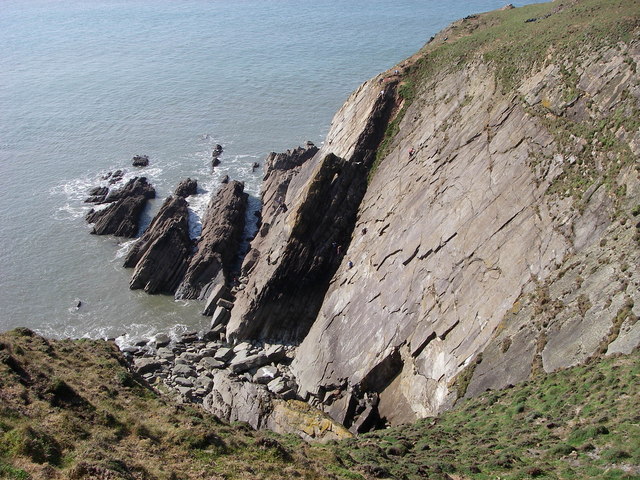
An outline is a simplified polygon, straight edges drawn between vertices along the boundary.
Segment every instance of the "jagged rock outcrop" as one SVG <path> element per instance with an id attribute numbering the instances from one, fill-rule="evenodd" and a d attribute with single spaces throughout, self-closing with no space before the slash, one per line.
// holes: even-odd
<path id="1" fill-rule="evenodd" d="M 145 167 L 149 165 L 149 157 L 146 155 L 135 155 L 132 159 L 132 165 L 136 167 Z"/>
<path id="2" fill-rule="evenodd" d="M 209 203 L 203 222 L 202 234 L 198 242 L 197 249 L 190 261 L 185 275 L 175 294 L 177 299 L 206 299 L 216 282 L 225 282 L 237 254 L 244 227 L 244 222 L 248 196 L 244 191 L 244 184 L 235 180 L 223 185 Z"/>
<path id="3" fill-rule="evenodd" d="M 175 190 L 175 196 L 185 197 L 185 198 L 191 195 L 195 195 L 197 192 L 197 180 L 188 178 L 179 183 Z"/>
<path id="4" fill-rule="evenodd" d="M 284 188 L 273 188 L 274 183 L 266 190 L 262 225 L 242 270 L 250 273 L 246 287 L 238 293 L 226 333 L 229 339 L 255 338 L 266 339 L 277 338 L 281 341 L 298 342 L 305 336 L 315 318 L 332 276 L 341 261 L 350 237 L 356 213 L 366 189 L 368 170 L 395 106 L 394 85 L 390 84 L 385 92 L 377 92 L 343 114 L 356 122 L 345 136 L 354 142 L 341 150 L 337 144 L 330 147 L 334 153 L 323 147 L 311 159 L 307 160 L 307 150 L 294 150 L 293 154 L 272 156 L 268 159 L 266 180 L 270 182 L 270 176 L 284 180 Z M 327 144 L 331 145 L 333 139 L 329 137 Z M 360 115 L 364 120 L 356 120 Z"/>
<path id="5" fill-rule="evenodd" d="M 187 201 L 181 196 L 170 196 L 165 201 L 157 214 L 143 235 L 130 250 L 125 259 L 124 267 L 134 269 L 130 283 L 130 289 L 143 289 L 148 293 L 160 293 L 173 294 L 183 277 L 188 265 L 188 259 L 191 253 L 191 241 L 189 235 Z"/>
<path id="6" fill-rule="evenodd" d="M 140 216 L 147 204 L 147 200 L 155 197 L 155 190 L 147 181 L 146 177 L 135 177 L 121 188 L 117 190 L 110 191 L 101 202 L 106 203 L 112 203 L 107 208 L 97 210 L 93 209 L 86 216 L 87 223 L 95 223 L 91 233 L 101 235 L 112 234 L 117 236 L 134 237 L 138 234 Z"/>
<path id="7" fill-rule="evenodd" d="M 628 269 L 637 262 L 639 232 L 630 212 L 640 203 L 637 162 L 640 133 L 632 119 L 640 112 L 640 89 L 634 67 L 640 60 L 637 15 L 624 23 L 634 34 L 596 46 L 581 36 L 578 57 L 571 48 L 551 50 L 523 65 L 504 65 L 468 51 L 460 39 L 499 24 L 501 18 L 518 19 L 518 8 L 471 18 L 455 24 L 392 74 L 384 74 L 359 88 L 336 115 L 324 146 L 290 177 L 280 210 L 274 200 L 263 207 L 265 221 L 245 262 L 246 284 L 237 297 L 226 332 L 230 340 L 270 338 L 300 343 L 292 367 L 302 396 L 358 430 L 379 416 L 392 423 L 411 421 L 449 408 L 459 397 L 524 379 L 542 369 L 548 372 L 605 353 L 637 348 L 638 280 Z M 517 42 L 541 32 L 566 37 L 566 25 L 586 20 L 577 4 L 540 6 L 536 22 L 524 22 Z M 612 245 L 623 240 L 619 257 L 596 253 L 602 240 Z M 364 182 L 375 150 L 380 162 L 368 185 Z M 383 144 L 381 134 L 396 115 Z M 354 403 L 364 407 L 356 421 Z M 360 403 L 368 397 L 378 399 L 366 406 Z M 583 278 L 579 289 L 571 276 Z M 538 310 L 534 298 L 544 298 Z M 504 31 L 508 43 L 517 41 Z"/>

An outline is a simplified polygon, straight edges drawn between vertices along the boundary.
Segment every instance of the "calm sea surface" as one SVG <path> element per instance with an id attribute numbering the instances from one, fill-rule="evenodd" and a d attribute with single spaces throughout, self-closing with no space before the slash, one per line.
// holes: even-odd
<path id="1" fill-rule="evenodd" d="M 133 154 L 149 154 L 151 165 L 143 171 L 159 193 L 147 214 L 147 222 L 179 181 L 187 177 L 198 178 L 201 194 L 190 198 L 196 235 L 198 218 L 223 175 L 244 181 L 256 207 L 262 169 L 252 174 L 251 165 L 271 151 L 282 151 L 309 140 L 321 143 L 336 110 L 359 84 L 418 50 L 432 35 L 456 18 L 501 7 L 506 0 L 294 0 L 32 0 L 1 0 L 0 9 L 0 331 L 23 325 L 54 337 L 92 337 L 133 336 L 204 328 L 207 324 L 198 304 L 128 290 L 130 271 L 122 269 L 122 258 L 130 243 L 111 237 L 92 236 L 83 218 L 89 207 L 83 203 L 86 193 L 107 172 L 124 167 L 129 177 L 139 173 L 130 165 Z M 221 165 L 211 174 L 210 155 L 216 142 L 225 146 Z"/>

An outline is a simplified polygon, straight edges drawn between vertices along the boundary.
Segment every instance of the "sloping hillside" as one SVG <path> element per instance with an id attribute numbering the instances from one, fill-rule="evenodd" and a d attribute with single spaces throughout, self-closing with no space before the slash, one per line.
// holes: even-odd
<path id="1" fill-rule="evenodd" d="M 48 341 L 23 328 L 0 335 L 0 479 L 274 479 L 279 478 L 332 479 L 435 479 L 598 478 L 625 479 L 640 478 L 640 431 L 637 400 L 640 396 L 640 355 L 616 356 L 552 374 L 500 392 L 490 392 L 466 401 L 441 417 L 362 435 L 353 439 L 321 445 L 309 445 L 294 437 L 254 431 L 245 424 L 228 424 L 194 406 L 181 405 L 157 394 L 126 368 L 124 359 L 111 342 L 83 340 Z"/>

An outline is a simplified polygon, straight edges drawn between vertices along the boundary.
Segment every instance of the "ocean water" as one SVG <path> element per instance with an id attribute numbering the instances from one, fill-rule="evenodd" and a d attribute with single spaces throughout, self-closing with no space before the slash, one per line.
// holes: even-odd
<path id="1" fill-rule="evenodd" d="M 458 17 L 502 7 L 506 0 L 320 0 L 1 0 L 0 13 L 0 332 L 21 325 L 53 337 L 129 337 L 205 329 L 209 320 L 200 315 L 201 304 L 128 290 L 130 271 L 122 268 L 123 257 L 131 243 L 119 238 L 90 235 L 84 216 L 90 207 L 83 203 L 88 188 L 97 184 L 106 172 L 124 168 L 127 176 L 146 175 L 159 194 L 145 214 L 147 222 L 182 178 L 198 178 L 200 194 L 189 198 L 194 231 L 197 235 L 199 217 L 224 174 L 244 182 L 254 208 L 259 204 L 261 169 L 252 173 L 251 164 L 261 161 L 270 151 L 282 151 L 310 140 L 320 145 L 336 110 L 359 84 L 414 53 L 436 32 Z M 221 165 L 212 171 L 210 164 L 211 152 L 217 142 L 224 146 Z M 149 154 L 151 165 L 140 171 L 130 165 L 134 154 Z"/>

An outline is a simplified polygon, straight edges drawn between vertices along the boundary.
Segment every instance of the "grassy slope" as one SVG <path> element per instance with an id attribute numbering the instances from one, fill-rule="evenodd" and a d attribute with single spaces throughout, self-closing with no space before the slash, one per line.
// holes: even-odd
<path id="1" fill-rule="evenodd" d="M 193 407 L 175 405 L 157 395 L 129 373 L 120 354 L 113 345 L 102 341 L 48 341 L 26 330 L 15 330 L 0 336 L 0 478 L 79 478 L 156 479 L 280 478 L 284 475 L 310 479 L 327 477 L 324 469 L 304 457 L 321 459 L 325 452 L 318 451 L 316 455 L 306 455 L 307 448 L 301 441 L 278 437 L 291 448 L 286 448 L 268 432 L 257 433 L 242 425 L 227 425 Z"/>
<path id="2" fill-rule="evenodd" d="M 178 406 L 156 395 L 128 372 L 114 346 L 103 341 L 49 341 L 21 329 L 0 335 L 0 478 L 212 479 L 331 478 L 347 479 L 366 478 L 516 478 L 640 478 L 640 414 L 637 409 L 640 396 L 640 353 L 607 359 L 552 374 L 501 392 L 492 392 L 468 401 L 437 419 L 427 419 L 414 424 L 371 433 L 352 440 L 321 446 L 310 446 L 293 437 L 253 431 L 244 425 L 228 425 L 194 407 Z"/>
<path id="3" fill-rule="evenodd" d="M 640 412 L 638 408 L 640 397 L 640 352 L 626 357 L 609 358 L 583 366 L 557 372 L 501 392 L 488 392 L 479 397 L 467 401 L 437 419 L 426 419 L 409 426 L 403 426 L 367 434 L 336 446 L 338 454 L 346 466 L 369 465 L 374 466 L 396 478 L 447 478 L 447 474 L 468 478 L 487 479 L 555 478 L 572 479 L 601 478 L 605 479 L 640 478 Z"/>
<path id="4" fill-rule="evenodd" d="M 577 93 L 575 83 L 577 79 L 574 62 L 588 54 L 594 54 L 615 46 L 620 41 L 627 42 L 638 37 L 640 29 L 640 0 L 568 0 L 537 4 L 471 16 L 456 22 L 439 34 L 418 53 L 402 64 L 409 66 L 398 91 L 404 103 L 394 121 L 390 123 L 370 175 L 374 174 L 378 164 L 388 153 L 394 139 L 399 134 L 399 125 L 407 109 L 418 97 L 421 89 L 428 89 L 444 75 L 475 61 L 482 61 L 492 66 L 503 94 L 513 94 L 525 77 L 551 63 L 563 65 L 564 92 L 568 100 Z M 570 122 L 560 116 L 545 122 L 562 146 L 566 146 L 567 139 L 573 135 L 590 140 L 601 133 L 607 151 L 614 151 L 622 157 L 622 164 L 633 161 L 628 150 L 617 141 L 613 134 L 621 124 L 633 131 L 640 127 L 638 120 L 640 113 L 630 100 L 630 109 L 622 104 L 613 115 L 605 115 L 596 122 Z M 543 119 L 548 112 L 544 108 L 529 112 Z M 590 185 L 581 185 L 576 197 Z M 615 172 L 608 172 L 611 177 L 622 167 L 618 163 Z M 556 190 L 561 191 L 565 185 L 561 184 Z M 529 18 L 537 21 L 526 22 Z"/>

